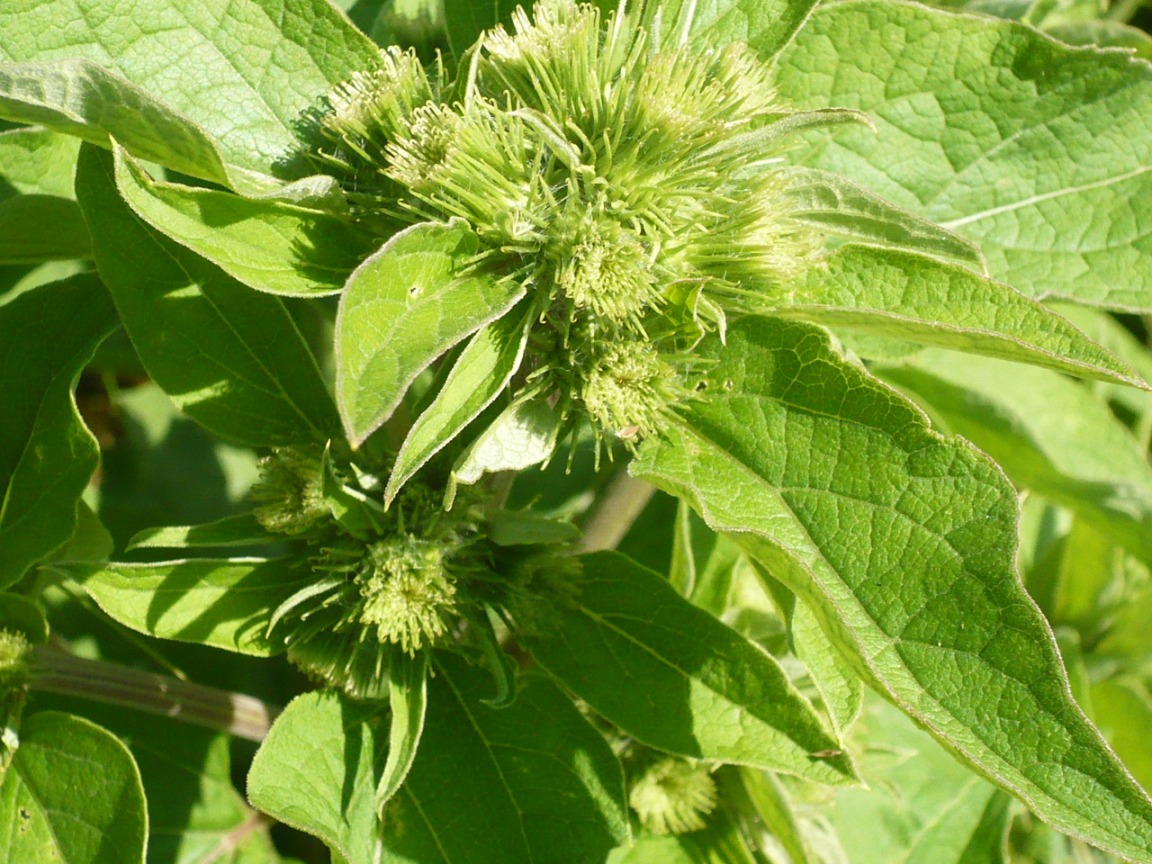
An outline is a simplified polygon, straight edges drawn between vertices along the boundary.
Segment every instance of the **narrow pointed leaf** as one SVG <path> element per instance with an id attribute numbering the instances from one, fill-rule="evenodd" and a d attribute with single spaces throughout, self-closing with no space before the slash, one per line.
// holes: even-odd
<path id="1" fill-rule="evenodd" d="M 430 678 L 428 712 L 420 753 L 404 786 L 386 810 L 383 864 L 416 861 L 438 864 L 470 860 L 480 848 L 486 860 L 546 864 L 604 860 L 610 849 L 627 839 L 629 833 L 621 767 L 605 741 L 560 690 L 540 676 L 529 676 L 511 706 L 495 710 L 481 702 L 491 688 L 488 676 L 451 654 L 436 657 L 434 677 Z"/>
<path id="2" fill-rule="evenodd" d="M 525 292 L 519 284 L 477 272 L 463 272 L 469 258 L 477 252 L 480 241 L 465 222 L 420 223 L 396 235 L 353 273 L 341 298 L 336 337 L 338 401 L 348 437 L 358 445 L 390 416 L 414 378 L 439 356 L 473 332 L 505 313 Z"/>
<path id="3" fill-rule="evenodd" d="M 967 269 L 911 253 L 851 245 L 835 251 L 822 267 L 814 268 L 789 296 L 787 305 L 772 307 L 771 314 L 872 334 L 1030 363 L 1077 375 L 1148 388 L 1134 371 L 1042 304 Z"/>
<path id="4" fill-rule="evenodd" d="M 244 654 L 269 656 L 284 649 L 268 640 L 266 632 L 274 610 L 290 596 L 313 582 L 315 577 L 304 568 L 294 567 L 291 559 L 192 559 L 144 564 L 113 563 L 74 573 L 90 596 L 113 619 L 138 632 L 162 638 L 205 644 Z"/>
<path id="5" fill-rule="evenodd" d="M 137 218 L 119 196 L 114 183 L 112 155 L 87 146 L 82 150 L 77 171 L 77 192 L 95 241 L 97 264 L 141 360 L 153 378 L 190 417 L 221 436 L 253 446 L 327 440 L 339 433 L 339 422 L 330 393 L 301 333 L 280 299 L 250 290 L 204 259 L 166 239 Z"/>
<path id="6" fill-rule="evenodd" d="M 671 753 L 704 760 L 751 765 L 789 773 L 829 785 L 851 784 L 856 778 L 847 755 L 822 760 L 811 754 L 843 748 L 821 725 L 811 705 L 796 690 L 771 655 L 680 596 L 663 578 L 614 552 L 582 556 L 583 575 L 577 580 L 578 595 L 524 621 L 519 637 L 541 665 L 598 712 L 642 743 Z"/>
<path id="7" fill-rule="evenodd" d="M 112 734 L 86 720 L 62 712 L 46 711 L 29 716 L 21 725 L 19 747 L 9 768 L 0 775 L 0 859 L 11 862 L 50 862 L 94 864 L 144 864 L 148 827 L 141 776 L 129 751 Z"/>
<path id="8" fill-rule="evenodd" d="M 390 503 L 404 483 L 436 453 L 453 439 L 482 411 L 495 400 L 519 367 L 527 341 L 528 328 L 534 316 L 534 309 L 530 308 L 523 317 L 509 314 L 491 323 L 476 333 L 457 359 L 443 386 L 432 403 L 417 419 L 408 434 L 397 457 L 385 494 L 385 500 Z"/>
<path id="9" fill-rule="evenodd" d="M 918 253 L 961 263 L 980 272 L 986 268 L 983 256 L 975 244 L 963 237 L 940 227 L 922 217 L 894 205 L 859 184 L 839 175 L 813 169 L 793 168 L 787 170 L 791 218 L 809 225 L 822 233 L 889 249 Z"/>
<path id="10" fill-rule="evenodd" d="M 416 757 L 424 726 L 427 700 L 428 655 L 422 652 L 413 658 L 400 653 L 392 659 L 389 669 L 389 701 L 391 717 L 387 760 L 376 788 L 374 802 L 377 813 L 382 814 L 385 806 L 398 791 L 409 773 Z"/>
<path id="11" fill-rule="evenodd" d="M 950 427 L 990 454 L 1013 480 L 1073 510 L 1113 540 L 1152 564 L 1152 470 L 1141 445 L 1105 404 L 1084 387 L 1055 373 L 984 358 L 959 358 L 947 352 L 928 351 L 902 366 L 883 367 L 882 376 L 923 399 Z"/>
<path id="12" fill-rule="evenodd" d="M 148 128 L 155 120 L 155 107 L 160 104 L 199 125 L 216 141 L 226 163 L 266 174 L 282 174 L 301 146 L 304 115 L 331 86 L 372 65 L 378 49 L 325 0 L 148 0 L 145 27 L 138 7 L 109 0 L 50 0 L 4 6 L 0 14 L 0 59 L 17 62 L 48 61 L 64 56 L 88 61 L 80 77 L 79 64 L 72 64 L 73 72 L 43 84 L 42 89 L 83 110 L 144 126 L 144 133 L 163 148 L 166 136 Z M 191 140 L 188 130 L 176 125 L 165 127 L 177 139 Z M 131 90 L 107 83 L 111 76 L 131 82 Z M 168 164 L 164 159 L 134 150 L 135 155 Z M 112 132 L 120 142 L 128 145 L 122 133 Z M 195 176 L 205 175 L 170 165 Z M 83 26 L 61 26 L 68 21 Z M 93 72 L 98 65 L 108 72 Z"/>
<path id="13" fill-rule="evenodd" d="M 283 535 L 270 534 L 251 512 L 223 518 L 213 522 L 190 526 L 168 526 L 147 529 L 136 534 L 128 541 L 127 550 L 142 548 L 190 548 L 248 546 L 284 541 Z"/>
<path id="14" fill-rule="evenodd" d="M 155 229 L 213 263 L 235 279 L 256 290 L 287 296 L 322 296 L 339 292 L 348 276 L 369 252 L 369 240 L 345 218 L 270 198 L 247 198 L 234 194 L 155 181 L 122 148 L 116 147 L 116 180 L 119 191 L 137 215 Z"/>
<path id="15" fill-rule="evenodd" d="M 795 153 L 797 163 L 847 175 L 894 202 L 974 240 L 983 250 L 992 276 L 1033 297 L 1057 296 L 1115 308 L 1152 310 L 1152 275 L 1147 238 L 1152 229 L 1152 143 L 1152 67 L 1123 53 L 1070 48 L 1023 24 L 934 10 L 919 4 L 864 0 L 823 5 L 779 59 L 780 94 L 801 109 L 838 105 L 868 112 L 878 131 L 848 128 L 810 137 L 811 146 Z"/>
<path id="16" fill-rule="evenodd" d="M 32 289 L 0 307 L 0 395 L 4 417 L 0 427 L 0 588 L 14 582 L 31 566 L 65 543 L 76 529 L 78 501 L 98 464 L 99 447 L 79 415 L 73 397 L 74 382 L 99 345 L 117 325 L 115 310 L 100 280 L 89 274 Z"/>
<path id="17" fill-rule="evenodd" d="M 1017 512 L 1015 494 L 996 467 L 963 440 L 943 438 L 929 430 L 922 414 L 864 372 L 833 354 L 820 330 L 764 319 L 745 319 L 729 330 L 727 349 L 710 340 L 701 349 L 717 361 L 706 377 L 707 397 L 687 408 L 685 426 L 670 426 L 663 437 L 645 442 L 633 471 L 690 501 L 716 530 L 728 531 L 814 610 L 824 629 L 866 679 L 976 769 L 1025 800 L 1044 819 L 1099 846 L 1142 860 L 1152 857 L 1152 802 L 1127 774 L 1072 701 L 1051 633 L 1014 571 Z"/>

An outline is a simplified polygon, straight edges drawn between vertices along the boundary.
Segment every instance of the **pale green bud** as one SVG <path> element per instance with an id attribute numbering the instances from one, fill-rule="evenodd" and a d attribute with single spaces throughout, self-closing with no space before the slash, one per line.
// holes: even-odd
<path id="1" fill-rule="evenodd" d="M 656 834 L 682 834 L 700 830 L 706 826 L 706 817 L 716 808 L 717 796 L 715 783 L 706 767 L 673 757 L 668 757 L 651 764 L 632 784 L 629 802 L 644 826 Z"/>

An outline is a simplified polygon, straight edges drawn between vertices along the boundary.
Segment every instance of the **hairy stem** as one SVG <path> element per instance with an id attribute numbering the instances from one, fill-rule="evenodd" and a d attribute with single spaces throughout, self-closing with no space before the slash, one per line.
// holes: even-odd
<path id="1" fill-rule="evenodd" d="M 255 698 L 113 663 L 80 658 L 55 645 L 42 645 L 35 649 L 31 689 L 83 698 L 179 719 L 188 723 L 226 732 L 234 736 L 257 742 L 263 741 L 280 709 Z"/>
<path id="2" fill-rule="evenodd" d="M 653 486 L 626 473 L 622 473 L 613 479 L 596 503 L 582 526 L 583 536 L 578 545 L 579 551 L 586 552 L 614 549 L 621 541 L 650 500 L 655 490 Z"/>

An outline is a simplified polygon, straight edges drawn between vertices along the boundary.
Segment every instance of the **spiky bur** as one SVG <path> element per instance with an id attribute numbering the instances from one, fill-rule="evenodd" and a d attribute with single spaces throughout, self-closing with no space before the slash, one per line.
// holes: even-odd
<path id="1" fill-rule="evenodd" d="M 0 628 L 0 694 L 23 688 L 29 678 L 32 653 L 31 645 L 23 634 L 6 628 Z"/>
<path id="2" fill-rule="evenodd" d="M 674 757 L 664 757 L 650 764 L 632 783 L 628 801 L 644 827 L 657 834 L 682 834 L 700 830 L 706 826 L 707 816 L 716 808 L 717 794 L 714 780 L 705 766 Z"/>
<path id="3" fill-rule="evenodd" d="M 624 4 L 606 17 L 594 6 L 567 0 L 547 0 L 513 15 L 513 28 L 490 30 L 461 61 L 460 73 L 450 80 L 442 65 L 424 71 L 412 55 L 389 48 L 376 71 L 361 74 L 335 90 L 324 131 L 331 145 L 321 158 L 344 183 L 366 220 L 383 212 L 405 221 L 465 219 L 483 240 L 482 253 L 469 263 L 523 281 L 538 314 L 519 394 L 546 397 L 564 412 L 589 417 L 598 432 L 637 441 L 659 429 L 659 417 L 691 392 L 677 383 L 690 371 L 684 359 L 704 333 L 724 327 L 726 315 L 751 311 L 816 261 L 821 240 L 793 218 L 789 186 L 776 167 L 780 139 L 792 125 L 774 90 L 770 68 L 741 43 L 716 49 L 678 43 L 663 46 L 644 24 L 644 6 Z M 617 344 L 627 367 L 617 375 L 610 370 Z"/>
<path id="4" fill-rule="evenodd" d="M 418 482 L 407 487 L 388 512 L 365 490 L 380 486 L 373 476 L 353 471 L 338 472 L 325 457 L 295 448 L 278 449 L 261 462 L 262 478 L 255 488 L 256 515 L 267 530 L 307 544 L 300 562 L 315 574 L 315 580 L 282 603 L 273 613 L 268 634 L 286 647 L 289 659 L 313 677 L 361 699 L 386 697 L 389 665 L 398 652 L 410 655 L 444 643 L 471 600 L 469 582 L 483 569 L 484 550 L 468 499 L 450 513 L 440 509 L 440 496 Z"/>

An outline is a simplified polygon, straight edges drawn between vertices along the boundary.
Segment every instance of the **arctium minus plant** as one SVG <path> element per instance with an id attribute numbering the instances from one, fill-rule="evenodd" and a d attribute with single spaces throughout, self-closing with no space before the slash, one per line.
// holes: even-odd
<path id="1" fill-rule="evenodd" d="M 1114 48 L 1071 47 L 1058 39 L 1119 39 L 1152 57 L 1142 33 L 1115 23 L 1136 10 L 1035 5 L 1022 23 L 896 0 L 721 0 L 361 1 L 298 0 L 0 3 L 0 139 L 0 803 L 0 860 L 38 864 L 548 864 L 839 864 L 893 860 L 1001 864 L 1152 863 L 1147 727 L 1152 728 L 1152 507 L 1150 345 L 1152 194 L 1152 66 Z"/>

